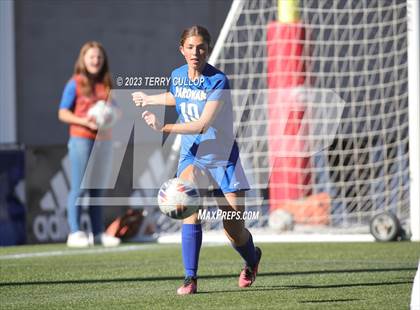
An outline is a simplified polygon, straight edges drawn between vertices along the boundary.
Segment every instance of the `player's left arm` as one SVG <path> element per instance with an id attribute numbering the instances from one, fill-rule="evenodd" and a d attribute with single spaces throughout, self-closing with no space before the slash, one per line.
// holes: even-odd
<path id="1" fill-rule="evenodd" d="M 187 134 L 202 134 L 206 132 L 213 123 L 223 104 L 223 102 L 219 100 L 210 101 L 206 102 L 205 106 L 201 115 L 198 120 L 186 123 L 167 124 L 162 127 L 161 131 L 166 133 Z"/>
<path id="2" fill-rule="evenodd" d="M 212 124 L 217 116 L 224 102 L 220 100 L 213 100 L 207 102 L 199 119 L 195 121 L 184 123 L 169 124 L 161 125 L 154 114 L 150 112 L 146 111 L 142 114 L 142 116 L 146 123 L 155 130 L 167 133 L 184 134 L 201 134 L 205 133 Z"/>

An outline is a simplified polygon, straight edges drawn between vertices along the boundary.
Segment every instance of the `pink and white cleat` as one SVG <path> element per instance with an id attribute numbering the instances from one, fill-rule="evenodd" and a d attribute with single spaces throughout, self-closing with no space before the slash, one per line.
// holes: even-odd
<path id="1" fill-rule="evenodd" d="M 255 266 L 256 267 L 245 266 L 242 270 L 239 277 L 239 287 L 243 288 L 250 287 L 253 283 L 255 281 L 258 270 L 258 266 L 261 259 L 262 253 L 261 249 L 259 247 L 255 247 L 256 254 L 257 258 L 257 262 Z"/>
<path id="2" fill-rule="evenodd" d="M 197 278 L 190 277 L 186 277 L 182 286 L 178 288 L 177 293 L 179 295 L 186 295 L 193 294 L 197 293 Z"/>

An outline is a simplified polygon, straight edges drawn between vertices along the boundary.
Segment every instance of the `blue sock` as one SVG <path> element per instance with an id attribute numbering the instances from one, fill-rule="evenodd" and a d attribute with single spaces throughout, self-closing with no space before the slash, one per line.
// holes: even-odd
<path id="1" fill-rule="evenodd" d="M 186 277 L 196 277 L 197 275 L 199 255 L 201 247 L 202 241 L 202 231 L 201 224 L 182 224 L 182 253 L 183 261 L 185 272 Z"/>
<path id="2" fill-rule="evenodd" d="M 249 237 L 248 242 L 241 246 L 236 246 L 232 244 L 233 248 L 237 251 L 244 260 L 247 266 L 251 267 L 255 267 L 257 260 L 254 243 L 253 244 L 253 239 L 251 233 L 249 233 Z"/>

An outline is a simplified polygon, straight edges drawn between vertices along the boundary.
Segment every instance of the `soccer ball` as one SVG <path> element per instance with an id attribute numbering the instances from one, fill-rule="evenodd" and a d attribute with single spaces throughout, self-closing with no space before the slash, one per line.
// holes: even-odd
<path id="1" fill-rule="evenodd" d="M 173 178 L 163 183 L 158 194 L 158 204 L 162 213 L 174 219 L 184 219 L 190 216 L 200 208 L 200 197 L 198 189 L 196 188 L 194 184 L 188 181 L 177 178 Z"/>
<path id="2" fill-rule="evenodd" d="M 88 110 L 87 116 L 95 119 L 98 129 L 108 129 L 114 126 L 115 123 L 117 119 L 117 115 L 115 109 L 111 105 L 106 103 L 104 100 L 100 100 L 93 106 Z"/>

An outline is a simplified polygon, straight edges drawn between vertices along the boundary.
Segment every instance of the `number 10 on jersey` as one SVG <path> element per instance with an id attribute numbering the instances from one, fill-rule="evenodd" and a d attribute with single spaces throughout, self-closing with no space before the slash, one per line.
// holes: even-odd
<path id="1" fill-rule="evenodd" d="M 197 104 L 193 102 L 181 102 L 180 105 L 181 113 L 186 123 L 189 122 L 196 121 L 200 118 L 199 111 Z"/>

